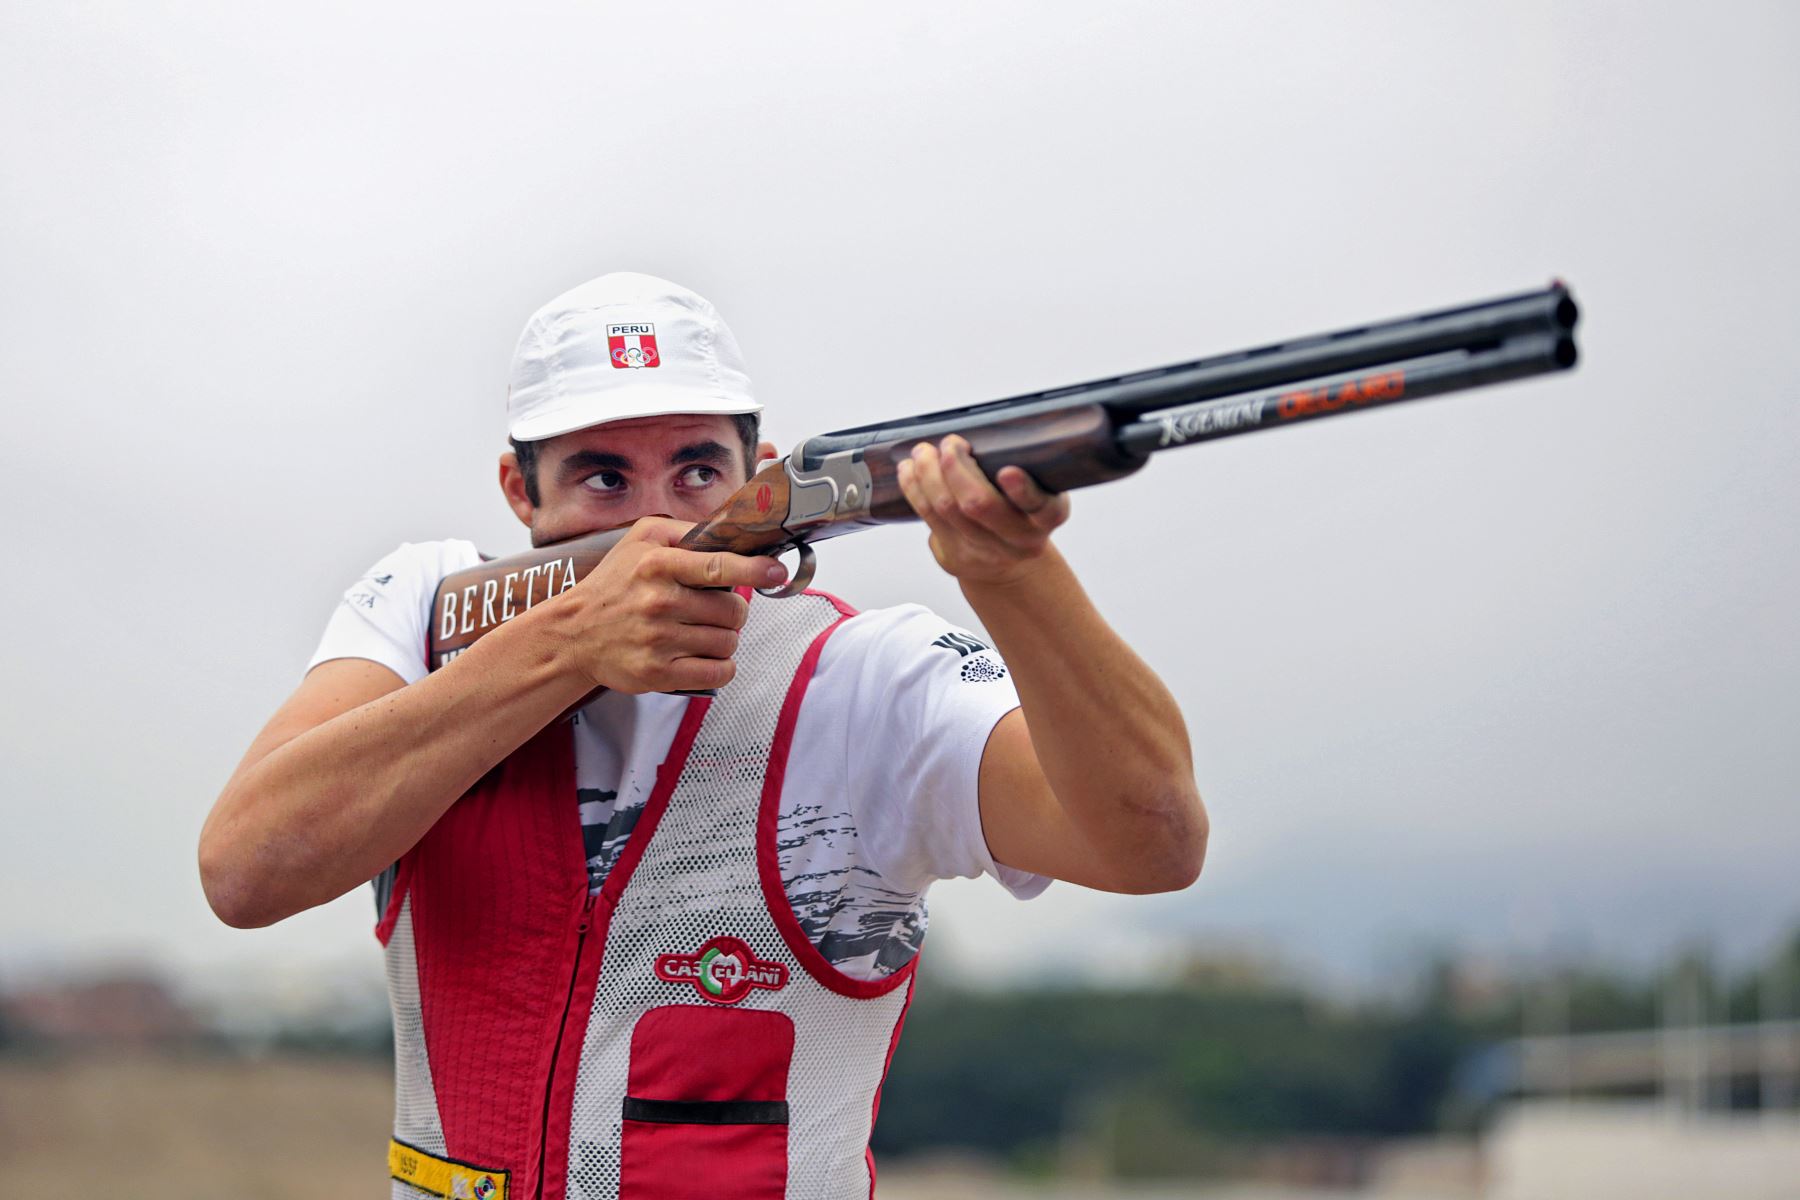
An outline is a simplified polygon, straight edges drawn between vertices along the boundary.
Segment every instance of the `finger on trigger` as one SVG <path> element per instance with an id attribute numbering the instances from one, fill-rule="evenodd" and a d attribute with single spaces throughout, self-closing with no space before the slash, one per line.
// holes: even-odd
<path id="1" fill-rule="evenodd" d="M 677 560 L 673 574 L 675 581 L 688 587 L 709 588 L 766 587 L 783 582 L 787 576 L 785 567 L 772 557 L 721 552 L 682 552 Z"/>

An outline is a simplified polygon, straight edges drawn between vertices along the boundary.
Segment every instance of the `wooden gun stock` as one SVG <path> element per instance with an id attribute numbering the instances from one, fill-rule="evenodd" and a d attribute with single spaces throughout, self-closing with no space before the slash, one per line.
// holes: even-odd
<path id="1" fill-rule="evenodd" d="M 484 635 L 531 607 L 565 591 L 588 574 L 627 533 L 629 526 L 591 534 L 490 561 L 451 574 L 441 581 L 434 596 L 427 640 L 427 662 L 429 670 L 439 669 Z"/>

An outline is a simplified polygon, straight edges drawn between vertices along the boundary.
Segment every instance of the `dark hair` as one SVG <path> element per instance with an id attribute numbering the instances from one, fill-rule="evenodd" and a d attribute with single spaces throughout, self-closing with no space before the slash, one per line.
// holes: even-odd
<path id="1" fill-rule="evenodd" d="M 508 438 L 524 479 L 527 498 L 534 507 L 542 503 L 537 474 L 538 452 L 541 442 L 523 442 Z M 754 472 L 756 460 L 756 450 L 760 433 L 760 413 L 734 414 L 732 420 L 742 445 L 746 476 Z"/>

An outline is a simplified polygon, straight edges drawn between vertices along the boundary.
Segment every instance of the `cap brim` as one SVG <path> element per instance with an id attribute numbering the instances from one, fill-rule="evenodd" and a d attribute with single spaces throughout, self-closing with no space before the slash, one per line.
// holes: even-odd
<path id="1" fill-rule="evenodd" d="M 539 410 L 513 422 L 508 429 L 509 438 L 523 442 L 536 441 L 615 421 L 666 415 L 736 415 L 760 412 L 764 406 L 742 397 L 710 396 L 685 390 L 644 384 L 570 397 L 553 407 Z"/>

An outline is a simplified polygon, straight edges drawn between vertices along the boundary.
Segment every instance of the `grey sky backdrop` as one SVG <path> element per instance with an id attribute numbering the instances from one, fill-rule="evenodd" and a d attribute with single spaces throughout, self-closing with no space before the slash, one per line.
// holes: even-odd
<path id="1" fill-rule="evenodd" d="M 377 976 L 366 893 L 254 934 L 223 929 L 207 913 L 192 866 L 199 822 L 247 742 L 295 681 L 341 588 L 398 541 L 465 535 L 500 553 L 524 544 L 493 483 L 508 354 L 524 318 L 549 295 L 611 268 L 662 273 L 714 299 L 745 346 L 775 440 L 1082 379 L 1570 279 L 1586 309 L 1579 374 L 1167 455 L 1134 480 L 1081 494 L 1061 542 L 1104 610 L 1168 679 L 1189 718 L 1216 833 L 1202 882 L 1178 897 L 1112 898 L 1060 885 L 1022 906 L 988 882 L 942 888 L 928 958 L 974 979 L 1157 968 L 1177 945 L 1233 946 L 1370 981 L 1423 945 L 1649 960 L 1696 936 L 1753 954 L 1800 918 L 1796 570 L 1800 523 L 1800 81 L 1800 16 L 1782 4 L 1106 4 L 455 5 L 11 4 L 0 10 L 0 336 L 7 687 L 0 694 L 0 972 L 127 957 L 171 967 Z M 865 608 L 916 599 L 969 619 L 915 528 L 831 543 L 821 581 Z"/>

